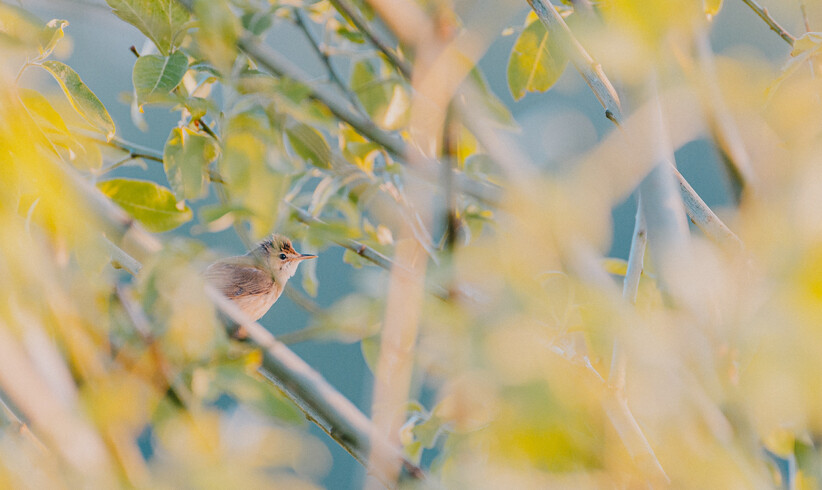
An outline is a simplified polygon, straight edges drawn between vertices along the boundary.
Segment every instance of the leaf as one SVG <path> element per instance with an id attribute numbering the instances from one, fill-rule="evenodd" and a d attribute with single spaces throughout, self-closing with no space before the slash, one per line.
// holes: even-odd
<path id="1" fill-rule="evenodd" d="M 240 23 L 232 11 L 227 1 L 223 0 L 195 0 L 193 5 L 195 15 L 198 21 L 198 29 L 195 35 L 196 40 L 199 45 L 198 51 L 221 72 L 226 73 L 230 72 L 237 59 L 237 41 L 242 30 Z"/>
<path id="2" fill-rule="evenodd" d="M 793 48 L 790 54 L 793 58 L 803 53 L 819 49 L 822 44 L 822 33 L 818 32 L 808 32 L 796 39 L 793 45 Z"/>
<path id="3" fill-rule="evenodd" d="M 115 125 L 105 107 L 97 97 L 83 82 L 79 76 L 73 69 L 61 62 L 50 60 L 39 65 L 48 71 L 57 80 L 72 106 L 80 115 L 96 128 L 105 134 L 107 140 L 111 140 L 115 132 Z"/>
<path id="4" fill-rule="evenodd" d="M 519 100 L 528 92 L 545 92 L 553 86 L 563 72 L 567 63 L 567 59 L 560 49 L 553 43 L 545 26 L 540 21 L 533 21 L 521 32 L 512 49 L 507 70 L 508 85 L 514 99 Z"/>
<path id="5" fill-rule="evenodd" d="M 518 128 L 516 121 L 506 106 L 494 93 L 490 88 L 483 74 L 476 66 L 469 74 L 470 80 L 472 80 L 483 96 L 480 100 L 484 103 L 489 114 L 495 121 L 504 127 L 514 129 Z"/>
<path id="6" fill-rule="evenodd" d="M 18 93 L 24 105 L 42 131 L 47 133 L 58 132 L 69 136 L 69 131 L 62 118 L 45 97 L 36 90 L 23 88 L 19 88 Z"/>
<path id="7" fill-rule="evenodd" d="M 40 19 L 22 8 L 11 5 L 0 3 L 0 46 L 11 46 L 27 48 L 38 43 L 43 23 Z"/>
<path id="8" fill-rule="evenodd" d="M 722 6 L 723 0 L 703 0 L 703 9 L 705 13 L 708 17 L 710 19 L 714 16 L 720 11 Z"/>
<path id="9" fill-rule="evenodd" d="M 166 57 L 155 55 L 144 55 L 136 60 L 133 70 L 132 79 L 137 94 L 138 104 L 142 105 L 155 95 L 164 95 L 174 90 L 181 81 L 188 67 L 188 59 L 184 53 L 177 51 Z"/>
<path id="10" fill-rule="evenodd" d="M 169 189 L 149 181 L 119 178 L 97 183 L 98 189 L 105 194 L 148 229 L 153 232 L 164 232 L 175 228 L 191 220 L 193 216 L 192 210 L 187 206 L 177 202 L 173 194 Z"/>
<path id="11" fill-rule="evenodd" d="M 331 168 L 331 150 L 323 135 L 317 130 L 310 126 L 303 123 L 292 123 L 287 127 L 285 131 L 294 150 L 300 157 L 308 161 L 313 165 L 317 167 L 327 169 Z"/>
<path id="12" fill-rule="evenodd" d="M 163 162 L 166 175 L 175 195 L 179 199 L 195 199 L 203 196 L 205 188 L 207 166 L 217 158 L 218 148 L 211 138 L 194 132 L 187 128 L 173 128 L 165 144 L 163 152 Z"/>
<path id="13" fill-rule="evenodd" d="M 47 23 L 40 35 L 40 57 L 43 59 L 50 55 L 59 40 L 64 37 L 64 28 L 68 26 L 69 22 L 65 20 L 53 19 Z"/>
<path id="14" fill-rule="evenodd" d="M 126 22 L 136 27 L 151 40 L 163 55 L 168 55 L 180 42 L 179 35 L 185 27 L 185 23 L 189 20 L 191 14 L 176 0 L 106 0 L 116 15 Z"/>
<path id="15" fill-rule="evenodd" d="M 368 114 L 380 128 L 391 130 L 398 129 L 406 124 L 410 99 L 402 85 L 393 80 L 383 80 L 369 61 L 361 61 L 355 65 L 352 71 L 350 83 L 352 89 Z"/>
<path id="16" fill-rule="evenodd" d="M 361 344 L 361 351 L 365 361 L 372 373 L 376 373 L 377 364 L 379 359 L 380 345 L 380 335 L 375 335 L 373 336 L 362 339 Z"/>

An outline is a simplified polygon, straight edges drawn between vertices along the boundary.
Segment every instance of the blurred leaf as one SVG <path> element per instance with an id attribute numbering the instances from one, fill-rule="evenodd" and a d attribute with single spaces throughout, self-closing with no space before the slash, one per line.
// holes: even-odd
<path id="1" fill-rule="evenodd" d="M 49 60 L 43 62 L 40 66 L 47 70 L 57 81 L 74 109 L 86 120 L 105 135 L 107 140 L 111 139 L 115 132 L 115 125 L 106 109 L 97 97 L 83 82 L 73 69 L 61 62 Z"/>
<path id="2" fill-rule="evenodd" d="M 181 81 L 188 67 L 188 60 L 185 54 L 180 51 L 176 51 L 167 57 L 156 55 L 144 55 L 138 58 L 133 69 L 132 80 L 137 93 L 138 103 L 141 105 L 148 101 L 155 95 L 164 95 L 174 90 Z"/>
<path id="3" fill-rule="evenodd" d="M 271 27 L 273 22 L 272 16 L 266 13 L 256 12 L 248 12 L 241 16 L 241 21 L 243 28 L 255 35 L 260 35 Z"/>
<path id="4" fill-rule="evenodd" d="M 302 286 L 306 293 L 312 297 L 316 297 L 318 292 L 317 264 L 317 260 L 308 260 L 303 262 L 300 268 L 302 275 Z"/>
<path id="5" fill-rule="evenodd" d="M 380 344 L 380 335 L 375 335 L 373 336 L 362 339 L 361 344 L 361 350 L 363 357 L 371 372 L 376 374 L 376 369 L 379 358 Z"/>
<path id="6" fill-rule="evenodd" d="M 276 141 L 276 136 L 267 126 L 265 121 L 256 114 L 242 113 L 230 119 L 223 136 L 223 150 L 218 166 L 221 175 L 231 190 L 231 205 L 247 209 L 250 213 L 249 219 L 252 229 L 252 239 L 260 239 L 274 229 L 279 217 L 280 204 L 288 189 L 289 178 L 285 174 L 274 172 L 269 165 L 269 161 L 279 157 L 270 142 Z"/>
<path id="7" fill-rule="evenodd" d="M 356 64 L 352 70 L 350 84 L 352 89 L 366 111 L 379 127 L 389 130 L 394 130 L 404 126 L 407 121 L 410 98 L 402 85 L 395 80 L 383 79 L 368 59 Z"/>
<path id="8" fill-rule="evenodd" d="M 205 191 L 206 175 L 209 164 L 217 158 L 218 148 L 215 142 L 209 137 L 192 131 L 188 128 L 173 128 L 163 149 L 163 162 L 166 175 L 177 199 L 194 199 L 202 197 Z"/>
<path id="9" fill-rule="evenodd" d="M 61 116 L 52 106 L 44 96 L 35 90 L 24 88 L 19 88 L 18 93 L 22 102 L 32 117 L 38 125 L 44 132 L 49 133 L 57 132 L 70 137 L 70 133 Z"/>
<path id="10" fill-rule="evenodd" d="M 287 126 L 285 131 L 293 148 L 298 155 L 316 167 L 327 169 L 331 168 L 331 150 L 322 133 L 307 124 L 299 123 L 292 123 Z"/>
<path id="11" fill-rule="evenodd" d="M 216 367 L 213 373 L 214 377 L 209 398 L 215 399 L 223 392 L 230 394 L 242 403 L 246 403 L 252 406 L 261 414 L 295 425 L 305 425 L 305 419 L 301 411 L 279 391 L 268 383 L 263 383 L 255 376 L 250 374 L 242 364 L 237 362 L 229 362 Z"/>
<path id="12" fill-rule="evenodd" d="M 608 257 L 608 258 L 603 259 L 603 266 L 606 272 L 613 275 L 624 276 L 627 272 L 627 268 L 628 264 L 626 260 L 615 258 Z"/>
<path id="13" fill-rule="evenodd" d="M 490 88 L 483 74 L 476 66 L 469 74 L 470 79 L 480 91 L 483 96 L 481 100 L 486 107 L 489 115 L 501 126 L 514 129 L 518 126 L 513 116 L 508 108 L 494 93 Z"/>
<path id="14" fill-rule="evenodd" d="M 553 41 L 544 25 L 538 21 L 533 21 L 521 32 L 512 49 L 509 59 L 507 71 L 507 78 L 510 91 L 515 100 L 519 100 L 528 92 L 545 92 L 553 86 L 562 74 L 568 61 L 564 54 Z"/>
<path id="15" fill-rule="evenodd" d="M 40 36 L 41 41 L 40 46 L 40 57 L 43 58 L 48 57 L 54 49 L 57 44 L 64 36 L 64 28 L 68 26 L 69 22 L 65 20 L 53 19 L 47 23 Z"/>
<path id="16" fill-rule="evenodd" d="M 196 38 L 198 42 L 200 54 L 210 61 L 218 71 L 228 74 L 237 58 L 237 40 L 242 28 L 238 19 L 232 12 L 228 3 L 224 0 L 195 0 L 194 5 L 194 11 L 199 23 L 199 28 L 196 32 Z"/>
<path id="17" fill-rule="evenodd" d="M 0 43 L 7 46 L 27 48 L 35 46 L 39 44 L 41 39 L 43 22 L 34 15 L 22 8 L 4 3 L 0 3 L 0 34 Z"/>
<path id="18" fill-rule="evenodd" d="M 797 41 L 793 44 L 793 48 L 790 54 L 793 58 L 803 53 L 819 49 L 822 44 L 822 33 L 818 32 L 807 32 L 795 40 Z"/>
<path id="19" fill-rule="evenodd" d="M 96 185 L 99 189 L 149 230 L 153 232 L 164 232 L 175 228 L 191 220 L 193 216 L 192 210 L 186 205 L 178 202 L 170 190 L 152 182 L 120 178 L 100 182 Z"/>
<path id="20" fill-rule="evenodd" d="M 346 249 L 343 256 L 343 262 L 348 264 L 357 269 L 361 268 L 365 265 L 370 265 L 371 262 L 363 258 L 363 257 L 349 249 Z"/>
<path id="21" fill-rule="evenodd" d="M 723 0 L 703 0 L 703 9 L 705 13 L 709 19 L 713 17 L 718 14 L 722 6 Z"/>
<path id="22" fill-rule="evenodd" d="M 126 22 L 136 27 L 151 40 L 163 55 L 168 55 L 181 41 L 180 35 L 190 17 L 189 12 L 176 0 L 105 0 L 116 15 Z"/>

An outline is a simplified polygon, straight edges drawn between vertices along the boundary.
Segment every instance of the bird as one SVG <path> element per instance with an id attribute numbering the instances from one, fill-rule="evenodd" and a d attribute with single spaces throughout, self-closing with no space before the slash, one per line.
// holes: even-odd
<path id="1" fill-rule="evenodd" d="M 316 255 L 298 253 L 293 247 L 291 241 L 285 236 L 274 234 L 258 244 L 256 248 L 241 256 L 236 256 L 220 259 L 209 266 L 204 273 L 204 279 L 240 308 L 251 320 L 256 321 L 263 317 L 282 294 L 288 280 L 293 277 L 300 263 L 305 260 L 317 258 Z"/>

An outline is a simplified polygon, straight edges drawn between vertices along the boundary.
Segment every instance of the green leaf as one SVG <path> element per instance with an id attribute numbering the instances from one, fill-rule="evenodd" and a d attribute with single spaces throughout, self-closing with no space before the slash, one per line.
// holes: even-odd
<path id="1" fill-rule="evenodd" d="M 156 95 L 164 95 L 174 90 L 181 81 L 188 67 L 188 61 L 186 55 L 179 50 L 166 57 L 155 55 L 145 55 L 138 58 L 134 66 L 132 77 L 133 83 L 137 94 L 138 104 L 142 105 Z"/>
<path id="2" fill-rule="evenodd" d="M 183 203 L 178 203 L 173 194 L 169 189 L 149 181 L 119 178 L 100 182 L 96 186 L 130 215 L 144 225 L 150 232 L 164 232 L 175 228 L 191 220 L 193 216 L 192 210 Z"/>
<path id="3" fill-rule="evenodd" d="M 180 42 L 180 35 L 190 17 L 189 11 L 176 0 L 106 0 L 116 15 L 126 22 L 136 27 L 151 40 L 163 55 L 168 55 Z"/>
<path id="4" fill-rule="evenodd" d="M 507 73 L 509 88 L 514 99 L 519 100 L 528 92 L 544 92 L 551 88 L 563 72 L 567 64 L 567 58 L 558 47 L 551 40 L 548 32 L 542 23 L 538 21 L 533 21 L 521 32 L 512 49 L 508 64 Z"/>
<path id="5" fill-rule="evenodd" d="M 376 373 L 377 364 L 379 359 L 380 345 L 380 335 L 375 335 L 373 336 L 362 339 L 361 344 L 361 351 L 365 361 L 372 373 Z"/>
<path id="6" fill-rule="evenodd" d="M 294 150 L 300 157 L 308 161 L 313 165 L 317 167 L 327 169 L 331 168 L 331 150 L 323 135 L 316 129 L 304 123 L 293 123 L 287 127 L 285 131 Z"/>
<path id="7" fill-rule="evenodd" d="M 506 128 L 516 129 L 518 126 L 513 116 L 505 105 L 494 93 L 489 87 L 484 75 L 476 66 L 469 74 L 469 79 L 472 80 L 482 96 L 480 102 L 484 103 L 490 117 L 499 124 Z"/>
<path id="8" fill-rule="evenodd" d="M 111 139 L 115 132 L 115 125 L 105 107 L 97 97 L 83 82 L 79 76 L 73 69 L 61 62 L 49 60 L 39 65 L 48 71 L 57 80 L 72 106 L 80 115 L 96 128 L 105 134 L 107 141 Z"/>
<path id="9" fill-rule="evenodd" d="M 350 84 L 352 89 L 368 114 L 380 128 L 391 130 L 397 130 L 406 124 L 408 116 L 408 109 L 410 105 L 410 98 L 402 85 L 395 80 L 382 78 L 369 61 L 362 61 L 353 67 Z"/>
<path id="10" fill-rule="evenodd" d="M 218 152 L 217 146 L 209 137 L 194 132 L 187 128 L 173 128 L 164 146 L 163 157 L 163 162 L 166 175 L 175 195 L 179 199 L 195 199 L 203 196 L 205 188 L 207 166 L 216 159 Z"/>

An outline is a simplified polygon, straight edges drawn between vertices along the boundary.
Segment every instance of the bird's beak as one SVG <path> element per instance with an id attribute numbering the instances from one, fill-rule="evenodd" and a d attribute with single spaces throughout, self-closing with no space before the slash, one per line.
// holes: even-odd
<path id="1" fill-rule="evenodd" d="M 317 256 L 316 255 L 306 254 L 302 254 L 298 256 L 291 259 L 292 260 L 297 261 L 301 261 L 303 260 L 317 258 Z"/>

